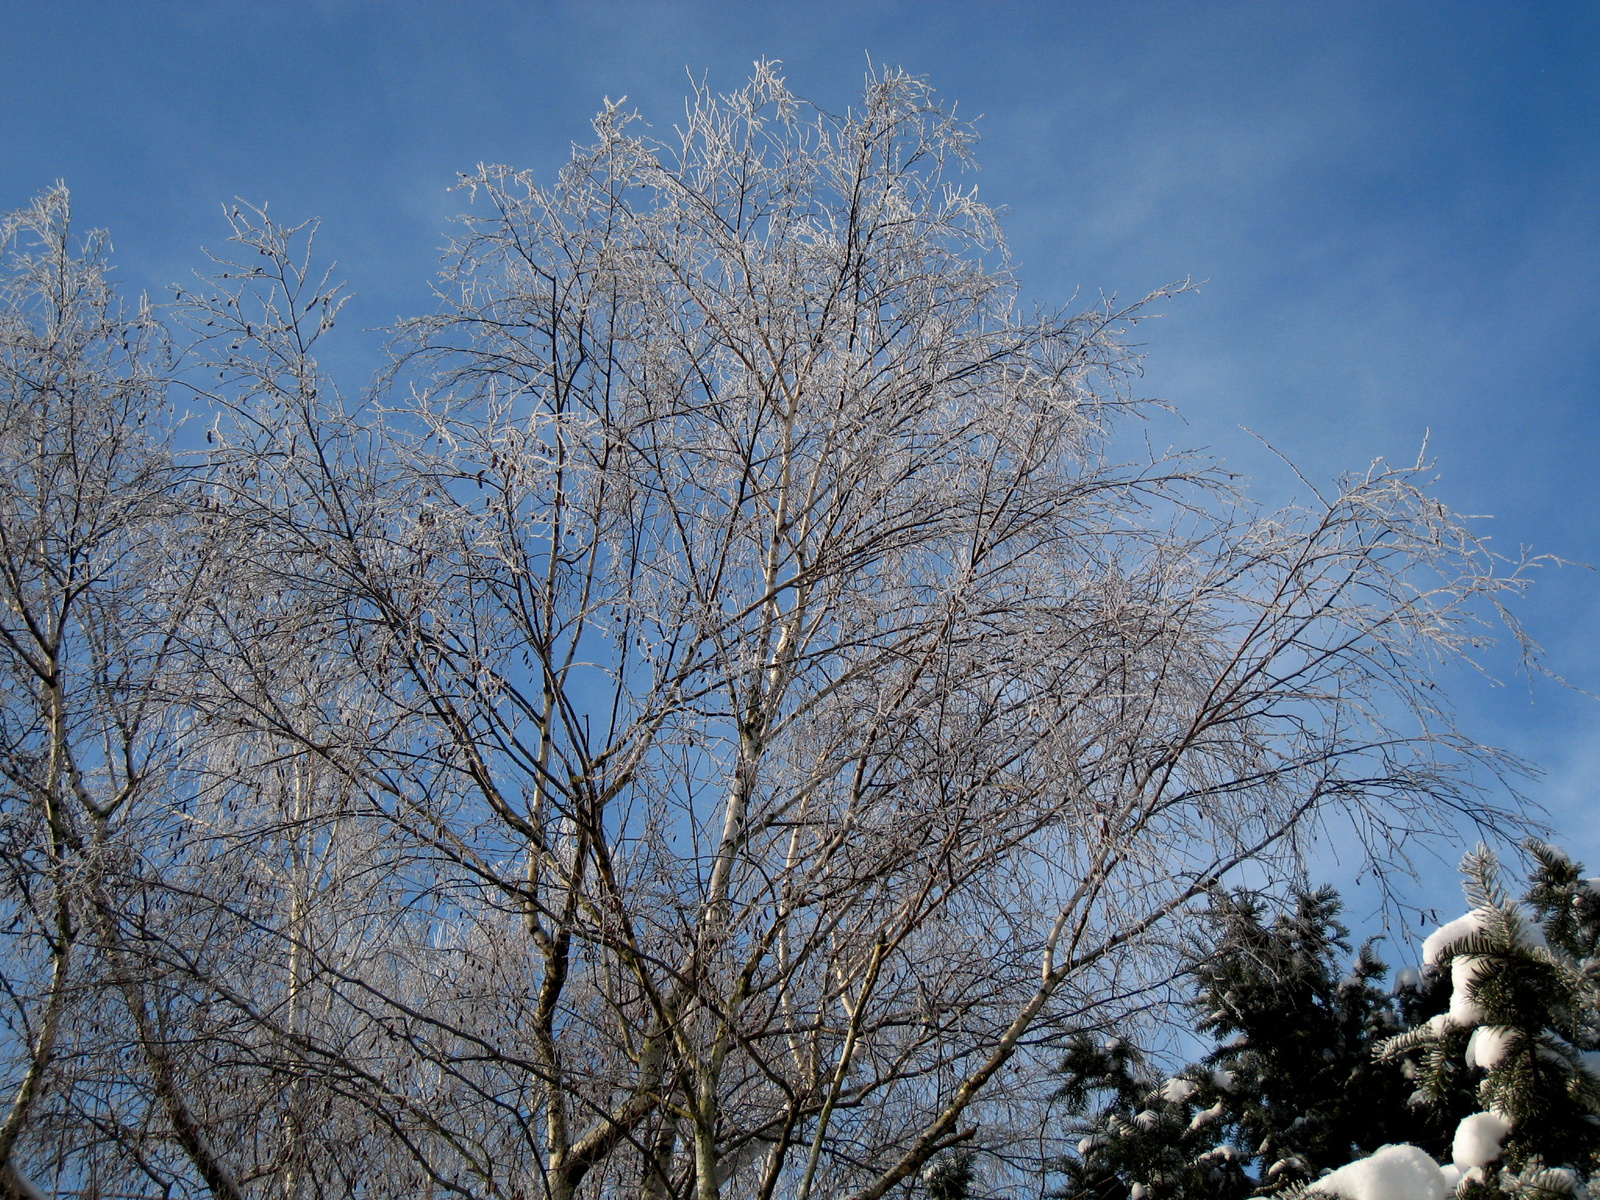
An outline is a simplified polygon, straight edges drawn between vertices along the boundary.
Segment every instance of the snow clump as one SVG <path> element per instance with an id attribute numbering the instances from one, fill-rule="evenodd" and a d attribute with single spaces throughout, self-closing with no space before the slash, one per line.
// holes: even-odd
<path id="1" fill-rule="evenodd" d="M 1511 1125 L 1507 1119 L 1495 1113 L 1484 1112 L 1467 1116 L 1459 1124 L 1452 1143 L 1452 1157 L 1454 1164 L 1464 1172 L 1472 1168 L 1482 1168 L 1501 1156 L 1501 1143 L 1510 1131 Z"/>
<path id="2" fill-rule="evenodd" d="M 1479 1024 L 1486 1018 L 1484 1011 L 1471 994 L 1471 987 L 1487 966 L 1486 960 L 1481 957 L 1462 955 L 1454 958 L 1452 962 L 1452 993 L 1448 1015 L 1452 1023 L 1463 1028 Z"/>
<path id="3" fill-rule="evenodd" d="M 1465 1049 L 1465 1061 L 1468 1066 L 1491 1069 L 1506 1058 L 1511 1051 L 1516 1032 L 1512 1027 L 1484 1025 L 1474 1029 Z"/>
<path id="4" fill-rule="evenodd" d="M 1418 1028 L 1428 1033 L 1426 1035 L 1437 1038 L 1441 1037 L 1451 1029 L 1454 1025 L 1449 1012 L 1436 1014 Z"/>
<path id="5" fill-rule="evenodd" d="M 1167 1102 L 1177 1104 L 1183 1103 L 1190 1099 L 1198 1089 L 1196 1084 L 1190 1080 L 1179 1078 L 1171 1078 L 1166 1081 L 1162 1089 L 1162 1095 Z"/>
<path id="6" fill-rule="evenodd" d="M 1427 966 L 1436 966 L 1449 946 L 1486 928 L 1494 910 L 1487 908 L 1477 908 L 1435 930 L 1425 939 L 1422 947 L 1423 963 Z"/>
<path id="7" fill-rule="evenodd" d="M 1336 1196 L 1344 1200 L 1446 1200 L 1450 1190 L 1446 1177 L 1436 1162 L 1420 1148 L 1409 1144 L 1383 1146 L 1371 1156 L 1350 1163 L 1315 1181 L 1307 1193 Z"/>
<path id="8" fill-rule="evenodd" d="M 1435 930 L 1424 940 L 1422 949 L 1424 966 L 1436 966 L 1451 946 L 1487 928 L 1496 912 L 1489 908 L 1477 908 Z M 1548 942 L 1538 921 L 1528 919 L 1523 913 L 1523 919 L 1511 921 L 1517 942 L 1525 946 L 1548 949 Z"/>

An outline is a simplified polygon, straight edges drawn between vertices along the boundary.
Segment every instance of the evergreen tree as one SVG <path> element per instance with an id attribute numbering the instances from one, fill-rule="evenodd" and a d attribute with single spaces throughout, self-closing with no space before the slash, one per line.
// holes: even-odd
<path id="1" fill-rule="evenodd" d="M 1229 1119 L 1235 1141 L 1250 1150 L 1264 1193 L 1281 1191 L 1386 1143 L 1424 1132 L 1418 1114 L 1405 1103 L 1410 1090 L 1399 1069 L 1374 1060 L 1373 1047 L 1400 1029 L 1396 998 L 1382 985 L 1387 969 L 1367 942 L 1342 971 L 1350 952 L 1337 892 L 1328 887 L 1296 893 L 1293 910 L 1268 924 L 1260 899 L 1239 893 L 1219 901 L 1212 916 L 1220 935 L 1214 954 L 1196 966 L 1203 1015 L 1197 1028 L 1220 1042 L 1205 1063 L 1232 1076 Z"/>
<path id="2" fill-rule="evenodd" d="M 1402 1003 L 1418 1004 L 1409 993 L 1397 998 L 1381 985 L 1387 970 L 1367 944 L 1351 956 L 1336 892 L 1327 888 L 1295 892 L 1290 910 L 1274 917 L 1261 897 L 1242 892 L 1217 896 L 1208 915 L 1208 942 L 1190 955 L 1197 1032 L 1213 1040 L 1214 1050 L 1164 1084 L 1151 1078 L 1136 1054 L 1122 1042 L 1108 1050 L 1085 1038 L 1073 1043 L 1061 1065 L 1065 1082 L 1058 1096 L 1078 1119 L 1079 1148 L 1058 1165 L 1067 1182 L 1058 1194 L 1076 1200 L 1217 1200 L 1289 1190 L 1386 1142 L 1430 1134 L 1427 1115 L 1406 1104 L 1411 1089 L 1396 1065 L 1374 1061 L 1373 1048 L 1399 1030 Z M 1448 1141 L 1448 1132 L 1434 1129 L 1432 1142 Z"/>
<path id="3" fill-rule="evenodd" d="M 1234 1200 L 1247 1195 L 1334 1195 L 1350 1200 L 1434 1200 L 1453 1188 L 1460 1200 L 1510 1195 L 1549 1200 L 1600 1192 L 1600 884 L 1553 846 L 1528 843 L 1535 865 L 1525 897 L 1517 902 L 1502 886 L 1495 856 L 1481 846 L 1462 863 L 1471 912 L 1436 931 L 1423 944 L 1423 970 L 1402 972 L 1392 994 L 1380 986 L 1387 970 L 1367 943 L 1351 956 L 1337 895 L 1329 888 L 1295 892 L 1291 910 L 1272 918 L 1263 899 L 1243 892 L 1216 898 L 1209 917 L 1212 946 L 1192 958 L 1197 1029 L 1215 1048 L 1171 1080 L 1157 1081 L 1132 1047 L 1080 1038 L 1064 1057 L 1061 1099 L 1078 1120 L 1079 1151 L 1058 1165 L 1070 1200 Z"/>
<path id="4" fill-rule="evenodd" d="M 1075 1155 L 1065 1156 L 1056 1166 L 1065 1181 L 1052 1195 L 1063 1200 L 1235 1200 L 1248 1194 L 1253 1184 L 1244 1172 L 1244 1158 L 1230 1142 L 1219 1119 L 1226 1110 L 1225 1088 L 1231 1081 L 1198 1065 L 1165 1082 L 1151 1073 L 1142 1055 L 1122 1038 L 1099 1042 L 1084 1034 L 1071 1042 L 1060 1066 L 1065 1081 L 1056 1097 L 1075 1119 L 1069 1130 L 1082 1136 Z"/>
<path id="5" fill-rule="evenodd" d="M 1437 1111 L 1456 1106 L 1464 1085 L 1473 1088 L 1480 1112 L 1463 1118 L 1450 1148 L 1462 1196 L 1492 1192 L 1568 1195 L 1600 1165 L 1600 1083 L 1592 1069 L 1600 1032 L 1595 1003 L 1596 949 L 1600 900 L 1577 867 L 1550 846 L 1529 844 L 1537 863 L 1525 903 L 1535 920 L 1503 888 L 1494 855 L 1481 846 L 1464 860 L 1465 890 L 1473 910 L 1430 935 L 1423 947 L 1425 967 L 1438 982 L 1449 981 L 1449 1006 L 1381 1047 L 1384 1057 L 1410 1056 L 1416 1063 L 1416 1101 Z"/>

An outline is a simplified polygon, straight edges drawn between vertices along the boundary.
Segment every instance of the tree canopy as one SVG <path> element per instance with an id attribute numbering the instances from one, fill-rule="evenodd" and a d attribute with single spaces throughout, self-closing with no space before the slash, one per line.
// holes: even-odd
<path id="1" fill-rule="evenodd" d="M 1310 829 L 1341 823 L 1382 857 L 1427 830 L 1515 824 L 1485 786 L 1515 764 L 1460 732 L 1435 677 L 1438 664 L 1467 661 L 1496 624 L 1529 650 L 1508 608 L 1526 579 L 1427 492 L 1428 465 L 1374 466 L 1268 513 L 1218 467 L 1187 453 L 1118 454 L 1120 432 L 1149 413 L 1129 333 L 1157 298 L 1060 312 L 1026 306 L 993 212 L 962 179 L 974 138 L 917 77 L 884 71 L 842 116 L 806 105 L 767 62 L 731 94 L 697 89 L 671 137 L 611 104 L 554 180 L 489 165 L 463 178 L 469 202 L 429 314 L 400 324 L 383 378 L 342 389 L 317 362 L 344 293 L 311 253 L 314 229 L 232 206 L 227 247 L 162 309 L 118 304 L 100 235 L 78 239 L 60 188 L 0 226 L 0 874 L 4 1186 L 17 1194 L 414 1197 L 882 1197 L 905 1187 L 967 1188 L 975 1159 L 1029 1145 L 1061 1051 L 1086 1024 L 1113 1027 L 1176 977 L 1175 937 L 1240 869 L 1291 879 Z M 1245 1035 L 1170 1111 L 1241 1086 L 1238 1120 L 1277 1166 L 1369 1140 L 1372 1115 L 1330 1110 L 1317 1090 L 1339 1072 L 1376 1105 L 1389 1096 L 1356 1050 L 1388 1011 L 1370 962 L 1351 989 L 1323 977 L 1339 933 L 1328 898 L 1282 927 L 1242 900 L 1214 909 L 1244 959 L 1212 964 L 1213 1029 Z M 1287 970 L 1313 1029 L 1271 1014 L 1244 960 L 1258 953 Z M 1111 1054 L 1099 1079 L 1130 1104 L 1137 1061 Z"/>

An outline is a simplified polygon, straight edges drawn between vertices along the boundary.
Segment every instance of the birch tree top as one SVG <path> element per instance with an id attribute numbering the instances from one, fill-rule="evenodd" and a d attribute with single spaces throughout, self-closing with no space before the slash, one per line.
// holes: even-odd
<path id="1" fill-rule="evenodd" d="M 240 196 L 293 220 L 322 217 L 324 246 L 355 282 L 353 307 L 323 357 L 365 380 L 382 352 L 379 328 L 425 309 L 456 173 L 487 161 L 553 174 L 604 96 L 626 97 L 660 133 L 681 116 L 686 69 L 721 89 L 735 86 L 758 57 L 780 58 L 795 90 L 833 112 L 848 106 L 870 61 L 927 76 L 981 131 L 982 197 L 1000 207 L 1031 298 L 1052 305 L 1105 291 L 1133 298 L 1180 277 L 1208 281 L 1202 294 L 1172 306 L 1148 362 L 1146 392 L 1179 402 L 1186 425 L 1155 425 L 1154 442 L 1206 445 L 1279 500 L 1299 485 L 1238 426 L 1245 425 L 1318 479 L 1361 468 L 1376 454 L 1409 460 L 1427 435 L 1441 465 L 1441 496 L 1461 511 L 1494 514 L 1497 539 L 1597 563 L 1594 283 L 1600 247 L 1591 234 L 1600 140 L 1594 12 L 1585 4 L 1317 5 L 1009 4 L 975 19 L 963 3 L 514 5 L 499 3 L 272 6 L 254 12 L 165 0 L 137 7 L 65 0 L 8 14 L 0 148 L 0 211 L 18 209 L 59 178 L 73 187 L 81 221 L 115 233 L 120 280 L 159 299 L 222 237 L 218 208 Z M 1486 731 L 1553 772 L 1539 793 L 1574 839 L 1588 837 L 1560 809 L 1586 803 L 1595 712 L 1576 695 L 1468 688 L 1463 696 Z M 1593 576 L 1568 570 L 1530 599 L 1529 622 L 1564 675 L 1595 692 Z M 1435 867 L 1432 904 L 1454 903 L 1453 853 Z M 1573 852 L 1592 860 L 1600 849 L 1574 840 Z"/>

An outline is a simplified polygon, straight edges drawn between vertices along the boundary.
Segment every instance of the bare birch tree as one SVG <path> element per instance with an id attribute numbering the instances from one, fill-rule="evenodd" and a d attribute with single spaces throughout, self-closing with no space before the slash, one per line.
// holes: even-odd
<path id="1" fill-rule="evenodd" d="M 310 232 L 239 207 L 212 278 L 179 294 L 180 319 L 199 336 L 187 382 L 211 410 L 206 449 L 182 480 L 163 464 L 147 490 L 183 514 L 148 523 L 119 481 L 113 543 L 160 527 L 161 571 L 106 575 L 121 628 L 162 631 L 158 708 L 138 709 L 90 670 L 82 721 L 164 772 L 162 796 L 103 878 L 52 812 L 92 826 L 124 780 L 155 778 L 64 742 L 89 790 L 49 765 L 53 668 L 28 639 L 63 626 L 38 566 L 8 565 L 6 723 L 10 1032 L 19 1132 L 51 1079 L 52 1007 L 116 992 L 123 1006 L 84 1022 L 84 1061 L 132 1090 L 121 1111 L 77 1103 L 27 1161 L 76 1161 L 66 1174 L 222 1196 L 875 1197 L 906 1190 L 950 1146 L 1014 1151 L 1045 1095 L 1050 1048 L 1073 1031 L 1115 1022 L 1170 978 L 1169 930 L 1232 871 L 1291 869 L 1314 830 L 1342 821 L 1380 858 L 1453 823 L 1506 821 L 1480 785 L 1511 764 L 1458 731 L 1433 673 L 1470 657 L 1523 584 L 1525 563 L 1501 561 L 1425 492 L 1426 467 L 1373 467 L 1284 512 L 1259 512 L 1203 461 L 1176 454 L 1119 460 L 1117 432 L 1146 415 L 1128 335 L 1149 304 L 1028 313 L 992 213 L 959 178 L 973 139 L 916 78 L 889 71 L 842 117 L 806 106 L 765 62 L 739 92 L 696 91 L 670 139 L 612 104 L 554 182 L 487 166 L 464 180 L 476 205 L 451 249 L 437 312 L 401 329 L 392 370 L 363 405 L 347 404 L 316 361 L 342 291 L 310 258 Z M 73 530 L 67 510 L 27 508 L 41 394 L 9 382 L 7 563 L 30 563 L 11 529 Z M 60 430 L 150 427 L 116 406 L 73 414 Z"/>
<path id="2" fill-rule="evenodd" d="M 494 167 L 466 180 L 480 206 L 453 250 L 440 313 L 409 325 L 384 406 L 353 414 L 328 395 L 306 350 L 331 302 L 272 223 L 245 218 L 235 233 L 265 264 L 196 315 L 233 340 L 223 363 L 297 364 L 230 404 L 228 502 L 284 601 L 316 615 L 332 694 L 361 696 L 361 731 L 276 704 L 268 683 L 232 719 L 320 758 L 372 804 L 408 848 L 388 959 L 407 968 L 339 992 L 354 1021 L 389 1031 L 392 1054 L 365 1060 L 381 1087 L 355 1089 L 439 1186 L 468 1195 L 882 1196 L 958 1141 L 1003 1144 L 1037 1092 L 1038 1049 L 1162 979 L 1162 930 L 1240 864 L 1288 864 L 1320 821 L 1350 820 L 1379 852 L 1457 820 L 1495 821 L 1473 775 L 1498 760 L 1458 732 L 1430 678 L 1437 662 L 1465 657 L 1521 580 L 1422 490 L 1423 469 L 1376 467 L 1291 512 L 1259 514 L 1186 457 L 1117 464 L 1106 449 L 1118 421 L 1139 416 L 1125 334 L 1144 306 L 1025 316 L 992 213 L 952 175 L 971 139 L 915 78 L 885 73 L 843 118 L 810 110 L 765 65 L 734 95 L 696 92 L 672 141 L 655 141 L 617 104 L 551 187 Z M 307 1041 L 331 1072 L 352 1066 L 336 1044 Z"/>

